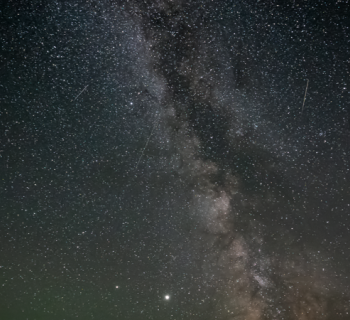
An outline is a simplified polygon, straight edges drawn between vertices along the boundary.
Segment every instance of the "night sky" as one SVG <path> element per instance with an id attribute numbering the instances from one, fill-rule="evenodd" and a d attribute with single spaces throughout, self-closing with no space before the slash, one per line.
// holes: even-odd
<path id="1" fill-rule="evenodd" d="M 53 1 L 3 1 L 0 8 L 0 319 L 29 320 L 109 319 L 134 320 L 327 320 L 350 319 L 350 94 L 350 13 L 348 1 L 146 0 L 112 1 Z"/>

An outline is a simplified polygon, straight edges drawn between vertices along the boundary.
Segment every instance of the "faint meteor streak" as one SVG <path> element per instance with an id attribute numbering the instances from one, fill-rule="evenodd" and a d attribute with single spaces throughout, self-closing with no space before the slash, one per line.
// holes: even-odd
<path id="1" fill-rule="evenodd" d="M 71 100 L 71 102 L 76 100 L 86 89 L 88 86 L 87 84 L 82 91 L 74 98 L 76 99 Z"/>
<path id="2" fill-rule="evenodd" d="M 145 145 L 145 147 L 144 147 L 140 157 L 135 168 L 136 170 L 138 166 L 143 155 L 145 150 L 147 147 L 151 137 L 156 126 L 159 118 L 158 116 L 157 119 L 156 119 L 151 132 Z"/>
<path id="3" fill-rule="evenodd" d="M 304 108 L 306 97 L 306 95 L 307 93 L 309 80 L 307 80 L 306 90 L 305 91 L 303 103 L 302 108 L 302 113 Z"/>

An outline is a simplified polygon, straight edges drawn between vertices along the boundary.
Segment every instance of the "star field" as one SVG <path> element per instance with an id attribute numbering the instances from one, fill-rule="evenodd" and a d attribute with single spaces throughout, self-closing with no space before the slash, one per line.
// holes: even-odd
<path id="1" fill-rule="evenodd" d="M 158 0 L 130 1 L 18 1 L 0 5 L 0 319 L 162 319 L 186 320 L 207 319 L 268 320 L 350 319 L 349 244 L 350 183 L 349 148 L 350 121 L 349 106 L 349 1 L 280 1 Z"/>

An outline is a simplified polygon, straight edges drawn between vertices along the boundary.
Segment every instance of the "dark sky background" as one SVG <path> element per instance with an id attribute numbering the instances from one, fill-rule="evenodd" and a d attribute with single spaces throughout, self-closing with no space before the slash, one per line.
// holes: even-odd
<path id="1" fill-rule="evenodd" d="M 218 0 L 40 1 L 2 1 L 0 15 L 0 319 L 55 319 L 252 320 L 324 320 L 350 319 L 350 186 L 349 157 L 350 112 L 349 108 L 350 16 L 348 1 L 240 1 Z"/>

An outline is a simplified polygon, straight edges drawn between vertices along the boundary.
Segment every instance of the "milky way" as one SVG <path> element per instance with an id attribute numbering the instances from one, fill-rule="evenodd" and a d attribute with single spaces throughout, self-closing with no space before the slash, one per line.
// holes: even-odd
<path id="1" fill-rule="evenodd" d="M 347 3 L 293 2 L 286 3 L 231 1 L 130 1 L 121 2 L 75 2 L 4 7 L 1 65 L 4 72 L 1 76 L 1 171 L 2 181 L 1 226 L 0 313 L 4 318 L 57 319 L 207 319 L 350 319 L 349 262 L 349 112 L 348 107 L 349 51 Z"/>

